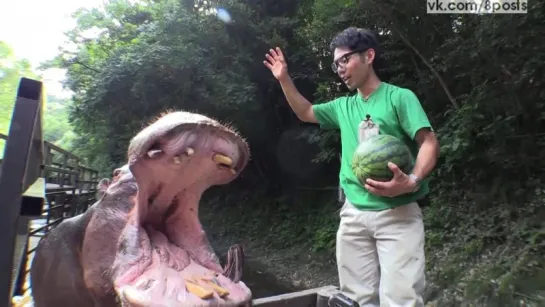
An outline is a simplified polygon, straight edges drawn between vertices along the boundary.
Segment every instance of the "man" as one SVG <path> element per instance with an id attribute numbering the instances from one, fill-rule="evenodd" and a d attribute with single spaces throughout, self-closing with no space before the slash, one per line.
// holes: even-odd
<path id="1" fill-rule="evenodd" d="M 350 27 L 339 33 L 332 41 L 330 47 L 334 55 L 332 67 L 350 90 L 358 90 L 354 95 L 337 98 L 329 102 L 313 105 L 298 92 L 288 73 L 286 62 L 280 48 L 271 49 L 264 63 L 280 83 L 289 104 L 300 120 L 319 124 L 323 129 L 340 129 L 342 149 L 340 175 L 340 184 L 347 196 L 340 213 L 341 220 L 337 235 L 337 259 L 341 291 L 363 306 L 424 306 L 422 295 L 425 285 L 424 227 L 422 213 L 416 201 L 428 193 L 429 189 L 426 178 L 434 168 L 439 154 L 439 145 L 430 123 L 417 97 L 411 90 L 380 81 L 372 67 L 379 43 L 371 31 Z M 358 144 L 359 125 L 368 116 L 378 125 L 380 133 L 393 135 L 407 144 L 416 158 L 415 166 L 410 174 L 405 174 L 393 163 L 388 164 L 394 175 L 390 182 L 377 182 L 369 179 L 363 187 L 358 181 L 350 166 L 352 155 Z"/>

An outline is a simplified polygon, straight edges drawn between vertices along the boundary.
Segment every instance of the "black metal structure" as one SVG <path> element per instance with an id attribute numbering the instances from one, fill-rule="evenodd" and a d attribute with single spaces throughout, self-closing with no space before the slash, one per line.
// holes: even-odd
<path id="1" fill-rule="evenodd" d="M 44 99 L 42 82 L 25 78 L 20 80 L 8 135 L 0 134 L 0 138 L 5 140 L 4 156 L 0 161 L 0 261 L 3 273 L 0 273 L 0 306 L 11 306 L 13 295 L 23 295 L 25 280 L 28 274 L 27 265 L 34 250 L 31 245 L 37 245 L 36 237 L 41 237 L 65 218 L 84 212 L 94 200 L 98 178 L 97 172 L 82 165 L 78 157 L 50 143 L 44 141 L 42 128 Z M 45 225 L 32 230 L 36 223 L 45 220 Z"/>

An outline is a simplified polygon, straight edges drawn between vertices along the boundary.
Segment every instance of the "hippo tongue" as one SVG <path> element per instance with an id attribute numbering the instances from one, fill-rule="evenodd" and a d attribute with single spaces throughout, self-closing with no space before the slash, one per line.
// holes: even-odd
<path id="1" fill-rule="evenodd" d="M 243 255 L 241 247 L 231 247 L 226 268 L 222 269 L 217 256 L 213 251 L 198 218 L 198 193 L 190 193 L 186 191 L 176 195 L 170 206 L 160 214 L 155 210 L 161 206 L 148 205 L 146 210 L 134 210 L 129 215 L 129 220 L 122 233 L 118 243 L 118 249 L 113 267 L 114 287 L 125 306 L 234 306 L 250 299 L 251 293 L 244 283 L 240 282 L 242 271 Z M 162 198 L 162 194 L 169 192 L 165 189 L 154 198 Z M 139 199 L 151 199 L 140 194 Z"/>

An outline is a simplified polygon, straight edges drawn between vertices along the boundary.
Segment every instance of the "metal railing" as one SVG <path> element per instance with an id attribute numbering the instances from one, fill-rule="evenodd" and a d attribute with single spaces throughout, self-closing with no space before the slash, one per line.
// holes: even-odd
<path id="1" fill-rule="evenodd" d="M 39 239 L 66 218 L 83 213 L 95 200 L 98 172 L 83 165 L 84 161 L 75 155 L 44 140 L 43 135 L 43 111 L 42 82 L 22 77 L 20 81 L 8 136 L 0 134 L 0 141 L 5 140 L 4 156 L 0 161 L 0 259 L 4 273 L 0 273 L 0 298 L 1 306 L 11 306 L 13 295 L 23 295 L 28 289 L 27 283 L 28 267 Z"/>

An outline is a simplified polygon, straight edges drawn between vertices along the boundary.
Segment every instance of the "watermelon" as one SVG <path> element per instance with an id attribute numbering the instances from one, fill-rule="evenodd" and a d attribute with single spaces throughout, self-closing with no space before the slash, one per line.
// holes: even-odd
<path id="1" fill-rule="evenodd" d="M 413 164 L 413 157 L 408 147 L 399 139 L 393 136 L 384 134 L 379 134 L 370 137 L 360 143 L 354 152 L 351 166 L 354 173 L 363 186 L 368 178 L 378 181 L 390 181 L 393 177 L 393 173 L 388 166 L 388 161 L 396 164 L 403 172 L 407 174 L 412 170 Z"/>

